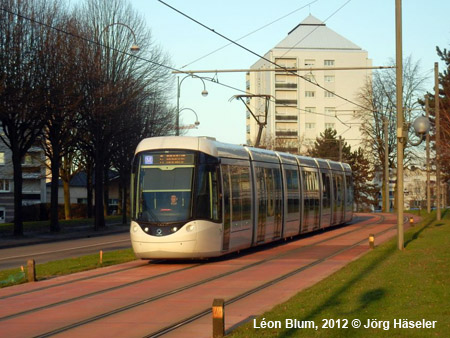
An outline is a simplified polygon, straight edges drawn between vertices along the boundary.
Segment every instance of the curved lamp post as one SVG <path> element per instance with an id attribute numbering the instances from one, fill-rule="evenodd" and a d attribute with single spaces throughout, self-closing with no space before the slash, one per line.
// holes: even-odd
<path id="1" fill-rule="evenodd" d="M 137 42 L 135 34 L 132 28 L 126 24 L 118 22 L 114 22 L 105 26 L 100 34 L 98 39 L 99 41 L 100 42 L 102 34 L 106 31 L 108 30 L 108 28 L 114 25 L 120 25 L 125 27 L 129 29 L 132 34 L 134 41 L 133 45 L 130 47 L 130 51 L 133 53 L 139 52 L 140 48 L 137 44 Z"/>
<path id="2" fill-rule="evenodd" d="M 177 101 L 176 122 L 176 127 L 175 125 L 176 132 L 176 136 L 179 136 L 179 128 L 180 130 L 179 123 L 179 119 L 181 110 L 180 109 L 179 105 L 180 93 L 181 85 L 184 80 L 189 77 L 197 78 L 201 80 L 203 84 L 204 89 L 201 93 L 202 96 L 205 97 L 208 95 L 208 91 L 206 90 L 206 86 L 204 81 L 203 78 L 193 74 L 188 74 L 187 76 L 183 77 L 180 82 L 179 76 L 177 79 Z M 192 109 L 188 108 L 183 108 L 185 109 L 189 109 L 193 111 Z M 196 116 L 198 115 L 194 112 Z M 198 117 L 196 123 L 198 122 Z"/>
<path id="3" fill-rule="evenodd" d="M 188 110 L 194 113 L 194 114 L 196 118 L 196 120 L 193 125 L 189 125 L 192 127 L 190 128 L 196 128 L 200 123 L 198 119 L 198 115 L 197 114 L 193 109 L 189 108 L 184 108 L 180 110 L 179 109 L 179 113 L 180 115 L 183 110 Z M 179 129 L 183 129 L 181 128 L 183 127 L 177 126 L 177 131 L 179 131 Z"/>

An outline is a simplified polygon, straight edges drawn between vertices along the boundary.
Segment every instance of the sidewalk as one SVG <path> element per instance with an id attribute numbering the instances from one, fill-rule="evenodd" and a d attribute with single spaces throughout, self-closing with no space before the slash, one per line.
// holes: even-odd
<path id="1" fill-rule="evenodd" d="M 68 240 L 101 236 L 110 234 L 128 232 L 129 230 L 129 224 L 123 224 L 118 222 L 106 224 L 105 228 L 96 231 L 93 224 L 89 224 L 74 226 L 61 227 L 61 231 L 57 233 L 50 232 L 49 228 L 36 231 L 24 231 L 24 236 L 19 238 L 12 235 L 12 233 L 7 234 L 4 232 L 0 232 L 0 249 L 4 249 L 14 247 L 45 243 Z"/>

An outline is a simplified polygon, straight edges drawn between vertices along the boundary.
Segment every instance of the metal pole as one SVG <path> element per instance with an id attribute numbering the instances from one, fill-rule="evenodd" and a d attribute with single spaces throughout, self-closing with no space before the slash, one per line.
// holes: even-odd
<path id="1" fill-rule="evenodd" d="M 404 247 L 403 215 L 404 200 L 403 171 L 404 134 L 404 127 L 403 104 L 402 100 L 403 92 L 402 88 L 403 84 L 402 77 L 402 71 L 403 67 L 402 60 L 402 0 L 396 0 L 396 97 L 397 119 L 397 227 L 398 249 L 403 251 Z"/>
<path id="2" fill-rule="evenodd" d="M 385 170 L 385 212 L 390 212 L 390 201 L 389 190 L 390 192 L 389 185 L 389 157 L 388 136 L 388 122 L 389 124 L 387 117 L 384 117 L 384 121 L 383 122 L 384 126 L 385 146 L 385 166 L 384 164 Z"/>
<path id="3" fill-rule="evenodd" d="M 427 133 L 426 138 L 426 161 L 427 181 L 427 213 L 431 213 L 431 196 L 430 177 L 430 146 L 429 141 L 430 143 L 430 138 L 429 133 Z M 429 103 L 428 96 L 426 96 L 425 100 L 426 112 L 426 116 L 428 120 L 429 118 Z"/>
<path id="4" fill-rule="evenodd" d="M 435 74 L 435 119 L 436 133 L 435 137 L 436 155 L 436 208 L 437 212 L 436 219 L 441 221 L 441 195 L 440 197 L 441 190 L 440 183 L 441 185 L 440 178 L 440 122 L 439 99 L 439 77 L 438 64 L 436 61 L 434 66 Z"/>
<path id="5" fill-rule="evenodd" d="M 176 132 L 176 136 L 179 136 L 179 120 L 180 112 L 179 108 L 180 90 L 180 81 L 178 76 L 177 78 L 177 101 L 176 118 L 176 123 L 175 128 Z"/>
<path id="6" fill-rule="evenodd" d="M 339 162 L 342 162 L 342 136 L 339 136 Z"/>

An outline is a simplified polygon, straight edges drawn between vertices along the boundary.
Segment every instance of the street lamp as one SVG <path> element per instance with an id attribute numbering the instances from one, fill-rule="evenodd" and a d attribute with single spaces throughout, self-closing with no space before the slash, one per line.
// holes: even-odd
<path id="1" fill-rule="evenodd" d="M 206 90 L 206 86 L 204 81 L 203 78 L 193 74 L 188 74 L 188 75 L 181 79 L 181 82 L 178 76 L 177 79 L 177 101 L 176 122 L 176 127 L 175 125 L 176 132 L 176 136 L 179 136 L 179 128 L 180 130 L 179 123 L 179 119 L 181 110 L 180 109 L 179 105 L 180 93 L 181 85 L 184 80 L 189 77 L 197 78 L 201 80 L 203 84 L 204 89 L 201 93 L 202 96 L 205 97 L 208 95 L 208 91 Z M 198 119 L 197 117 L 197 119 L 196 124 L 197 125 L 199 124 Z M 196 116 L 198 115 L 194 112 Z M 191 109 L 189 108 L 184 108 L 187 109 Z"/>
<path id="2" fill-rule="evenodd" d="M 111 27 L 111 26 L 116 25 L 120 25 L 125 27 L 129 29 L 132 34 L 134 42 L 130 48 L 130 50 L 133 54 L 138 52 L 139 50 L 140 52 L 140 48 L 137 44 L 137 42 L 135 34 L 132 28 L 126 24 L 118 22 L 114 22 L 105 26 L 99 36 L 98 40 L 101 41 L 101 35 Z"/>
<path id="3" fill-rule="evenodd" d="M 193 125 L 189 125 L 189 127 L 190 129 L 195 128 L 201 123 L 198 120 L 198 116 L 197 114 L 193 109 L 189 108 L 184 108 L 179 111 L 179 114 L 181 114 L 181 112 L 185 110 L 189 110 L 189 111 L 193 112 L 196 118 L 196 120 Z M 177 130 L 182 129 L 183 129 L 183 128 L 179 126 L 178 125 Z"/>

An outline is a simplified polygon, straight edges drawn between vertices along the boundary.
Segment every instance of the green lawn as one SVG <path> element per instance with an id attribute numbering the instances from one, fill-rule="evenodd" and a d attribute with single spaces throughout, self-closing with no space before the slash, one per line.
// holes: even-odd
<path id="1" fill-rule="evenodd" d="M 425 217 L 423 222 L 405 233 L 405 251 L 399 252 L 396 238 L 370 252 L 358 260 L 350 264 L 323 281 L 299 293 L 287 302 L 256 318 L 256 323 L 259 328 L 255 328 L 253 319 L 243 326 L 232 332 L 231 337 L 330 337 L 370 337 L 374 336 L 405 337 L 450 337 L 450 211 L 441 222 L 433 222 L 435 213 Z M 406 319 L 410 321 L 437 321 L 434 328 L 394 328 L 394 320 Z M 318 329 L 298 329 L 286 327 L 286 319 L 296 319 L 300 321 L 313 321 Z M 380 321 L 381 328 L 352 328 L 353 319 L 359 319 L 365 325 L 368 319 Z M 261 328 L 263 321 L 282 324 L 280 329 Z M 334 321 L 334 328 L 321 328 L 326 319 Z M 347 328 L 336 328 L 345 324 L 348 319 Z"/>
<path id="2" fill-rule="evenodd" d="M 132 250 L 133 249 L 126 249 L 109 252 L 103 252 L 103 259 L 101 265 L 99 261 L 99 254 L 95 254 L 55 261 L 36 265 L 36 276 L 38 280 L 46 279 L 57 276 L 65 275 L 77 272 L 84 271 L 126 262 L 131 261 L 136 259 Z M 26 282 L 26 265 L 23 273 L 20 268 L 6 270 L 0 271 L 0 287 L 5 287 Z"/>

